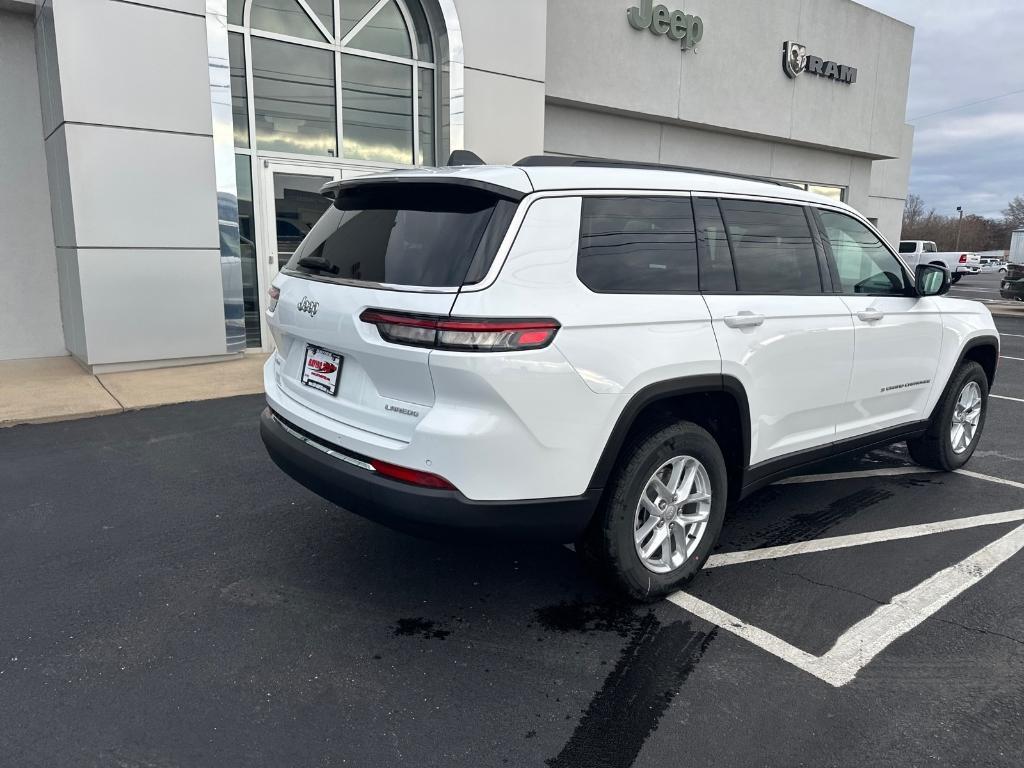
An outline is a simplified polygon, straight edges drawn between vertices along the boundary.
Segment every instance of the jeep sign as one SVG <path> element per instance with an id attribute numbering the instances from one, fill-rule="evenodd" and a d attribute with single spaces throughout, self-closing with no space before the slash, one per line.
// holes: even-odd
<path id="1" fill-rule="evenodd" d="M 666 35 L 669 39 L 681 42 L 681 47 L 685 50 L 694 47 L 703 37 L 703 22 L 701 17 L 684 13 L 680 10 L 671 11 L 664 5 L 653 6 L 653 0 L 640 0 L 639 6 L 627 8 L 627 18 L 633 28 L 638 30 L 649 29 L 654 35 Z"/>

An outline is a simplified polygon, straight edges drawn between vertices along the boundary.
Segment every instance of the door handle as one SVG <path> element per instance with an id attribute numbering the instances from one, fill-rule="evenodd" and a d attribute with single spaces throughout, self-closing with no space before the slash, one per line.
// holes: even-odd
<path id="1" fill-rule="evenodd" d="M 759 326 L 763 324 L 765 320 L 765 316 L 763 315 L 744 310 L 733 316 L 727 316 L 723 318 L 725 324 L 731 328 L 750 328 Z"/>
<path id="2" fill-rule="evenodd" d="M 884 316 L 883 312 L 873 307 L 856 312 L 857 317 L 864 322 L 875 322 L 881 320 Z"/>

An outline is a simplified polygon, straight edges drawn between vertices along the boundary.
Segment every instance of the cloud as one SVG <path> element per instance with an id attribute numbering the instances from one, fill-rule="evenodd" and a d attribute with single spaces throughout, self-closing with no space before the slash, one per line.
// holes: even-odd
<path id="1" fill-rule="evenodd" d="M 1024 70 L 1010 63 L 1021 49 L 1020 37 L 1024 29 L 1024 3 L 1019 0 L 977 0 L 968 6 L 953 0 L 867 0 L 868 5 L 916 27 L 907 115 L 916 130 L 910 189 L 924 199 L 927 205 L 949 214 L 962 204 L 966 212 L 997 217 L 1015 195 L 1024 195 L 1024 92 L 976 104 L 972 103 L 1024 89 Z"/>

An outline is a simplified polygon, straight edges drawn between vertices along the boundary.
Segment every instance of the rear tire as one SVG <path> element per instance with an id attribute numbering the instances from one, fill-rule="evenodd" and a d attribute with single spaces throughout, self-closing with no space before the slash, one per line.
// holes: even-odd
<path id="1" fill-rule="evenodd" d="M 962 274 L 953 274 L 950 276 L 951 282 L 951 284 L 955 284 L 959 282 L 962 278 Z"/>
<path id="2" fill-rule="evenodd" d="M 605 500 L 579 546 L 585 559 L 599 568 L 618 590 L 635 599 L 651 601 L 677 590 L 694 576 L 705 563 L 720 533 L 727 505 L 728 485 L 726 466 L 721 449 L 710 433 L 693 423 L 681 421 L 642 435 L 628 444 L 606 490 Z M 643 551 L 651 551 L 645 559 Z"/>
<path id="3" fill-rule="evenodd" d="M 943 471 L 953 471 L 965 465 L 973 455 L 982 434 L 987 413 L 988 389 L 988 380 L 984 370 L 978 362 L 968 361 L 962 364 L 951 379 L 934 412 L 925 435 L 907 441 L 908 451 L 915 462 L 924 466 Z M 970 405 L 977 400 L 976 407 Z"/>

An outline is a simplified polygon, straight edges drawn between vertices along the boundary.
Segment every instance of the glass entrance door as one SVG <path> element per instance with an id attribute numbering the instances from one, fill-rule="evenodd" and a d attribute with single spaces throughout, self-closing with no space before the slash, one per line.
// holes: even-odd
<path id="1" fill-rule="evenodd" d="M 260 296 L 261 318 L 266 309 L 267 293 L 273 280 L 332 201 L 319 193 L 324 184 L 342 179 L 354 178 L 372 172 L 368 169 L 284 162 L 262 158 L 260 162 L 261 214 L 258 251 L 261 255 Z M 263 348 L 269 350 L 272 346 L 272 339 L 267 331 L 265 321 L 262 321 Z"/>

